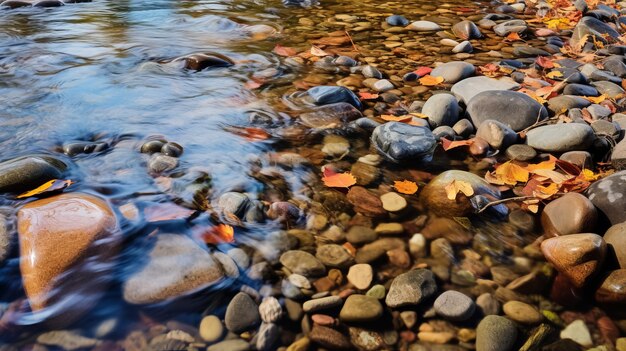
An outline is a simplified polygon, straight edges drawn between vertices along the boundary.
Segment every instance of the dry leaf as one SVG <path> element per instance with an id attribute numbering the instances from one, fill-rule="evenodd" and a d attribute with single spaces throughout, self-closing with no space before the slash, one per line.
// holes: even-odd
<path id="1" fill-rule="evenodd" d="M 260 141 L 268 139 L 271 135 L 263 129 L 259 128 L 251 127 L 246 127 L 228 126 L 223 129 L 229 132 L 243 137 L 249 141 Z"/>
<path id="2" fill-rule="evenodd" d="M 427 75 L 419 79 L 420 84 L 426 86 L 435 86 L 444 82 L 444 78 L 440 76 L 435 77 L 433 76 Z"/>
<path id="3" fill-rule="evenodd" d="M 331 55 L 318 47 L 314 45 L 313 44 L 310 50 L 310 53 L 314 56 L 321 57 L 327 56 Z"/>
<path id="4" fill-rule="evenodd" d="M 587 96 L 583 96 L 583 98 L 584 98 L 591 102 L 595 104 L 599 104 L 604 101 L 608 98 L 607 95 L 603 94 L 602 95 L 595 97 Z"/>
<path id="5" fill-rule="evenodd" d="M 374 100 L 378 98 L 380 96 L 377 94 L 366 92 L 359 92 L 358 94 L 360 99 L 363 100 Z"/>
<path id="6" fill-rule="evenodd" d="M 465 140 L 451 141 L 445 138 L 441 138 L 442 148 L 443 146 L 444 151 L 448 151 L 448 150 L 462 146 L 468 146 L 473 145 L 474 141 L 473 139 Z"/>
<path id="7" fill-rule="evenodd" d="M 500 180 L 505 184 L 510 185 L 515 185 L 519 182 L 527 183 L 529 176 L 529 171 L 515 163 L 508 161 L 503 164 L 497 167 L 493 175 Z"/>
<path id="8" fill-rule="evenodd" d="M 417 192 L 418 188 L 417 184 L 414 182 L 406 180 L 402 181 L 395 181 L 394 184 L 394 188 L 400 193 L 410 195 L 414 194 Z"/>
<path id="9" fill-rule="evenodd" d="M 519 35 L 519 33 L 515 32 L 511 32 L 506 36 L 505 41 L 511 41 L 509 42 L 518 41 L 522 41 L 522 39 Z"/>
<path id="10" fill-rule="evenodd" d="M 386 121 L 395 122 L 406 122 L 410 121 L 413 117 L 414 116 L 408 115 L 399 116 L 389 115 L 381 115 L 380 118 Z"/>
<path id="11" fill-rule="evenodd" d="M 59 191 L 65 189 L 70 185 L 75 183 L 70 180 L 63 180 L 55 179 L 49 181 L 38 187 L 30 191 L 22 193 L 15 198 L 19 198 L 18 199 L 30 197 L 44 193 L 48 192 Z"/>
<path id="12" fill-rule="evenodd" d="M 281 56 L 288 57 L 293 56 L 297 54 L 297 52 L 294 48 L 288 47 L 283 46 L 279 44 L 277 44 L 273 50 L 274 53 Z"/>
<path id="13" fill-rule="evenodd" d="M 549 69 L 555 68 L 555 65 L 553 61 L 543 56 L 538 56 L 535 61 L 537 65 L 544 68 Z"/>
<path id="14" fill-rule="evenodd" d="M 208 244 L 212 244 L 229 243 L 234 242 L 234 229 L 232 226 L 224 224 L 219 224 L 216 226 L 212 227 L 201 234 L 201 237 L 204 242 Z"/>
<path id="15" fill-rule="evenodd" d="M 563 73 L 561 71 L 555 70 L 546 74 L 546 77 L 552 79 L 563 77 Z"/>
<path id="16" fill-rule="evenodd" d="M 455 200 L 458 193 L 460 192 L 464 194 L 464 195 L 468 197 L 473 195 L 474 191 L 470 183 L 464 181 L 454 180 L 449 184 L 444 187 L 446 192 L 448 200 Z"/>
<path id="17" fill-rule="evenodd" d="M 355 184 L 356 184 L 356 179 L 352 174 L 348 172 L 342 173 L 336 173 L 328 168 L 324 168 L 324 175 L 322 179 L 326 187 L 332 187 L 347 188 Z"/>

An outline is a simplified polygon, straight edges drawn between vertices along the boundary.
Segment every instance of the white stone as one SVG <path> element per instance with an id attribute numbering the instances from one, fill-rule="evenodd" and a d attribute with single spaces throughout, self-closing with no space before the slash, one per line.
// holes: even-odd
<path id="1" fill-rule="evenodd" d="M 585 347 L 589 347 L 593 346 L 593 342 L 589 331 L 584 321 L 582 320 L 576 320 L 563 329 L 560 334 L 561 339 L 564 339 L 568 338 Z"/>

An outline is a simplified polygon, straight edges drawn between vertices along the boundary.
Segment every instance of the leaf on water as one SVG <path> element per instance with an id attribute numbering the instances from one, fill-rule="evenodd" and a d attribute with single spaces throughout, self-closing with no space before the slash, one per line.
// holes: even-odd
<path id="1" fill-rule="evenodd" d="M 445 138 L 441 138 L 442 148 L 443 146 L 444 151 L 448 151 L 448 150 L 463 146 L 468 146 L 473 145 L 474 141 L 473 139 L 465 140 L 451 141 Z"/>
<path id="2" fill-rule="evenodd" d="M 310 53 L 314 56 L 320 57 L 329 56 L 330 54 L 318 47 L 314 45 L 313 44 L 310 50 Z"/>
<path id="3" fill-rule="evenodd" d="M 394 184 L 394 188 L 400 193 L 404 194 L 411 195 L 416 193 L 418 189 L 418 185 L 414 182 L 406 180 L 402 180 L 404 181 L 395 181 Z"/>
<path id="4" fill-rule="evenodd" d="M 75 183 L 71 180 L 63 180 L 55 179 L 51 180 L 36 188 L 27 192 L 25 192 L 17 196 L 18 199 L 30 197 L 44 193 L 48 192 L 59 191 L 64 189 Z"/>
<path id="5" fill-rule="evenodd" d="M 421 66 L 423 67 L 419 67 L 413 72 L 420 77 L 426 76 L 426 75 L 430 74 L 431 71 L 432 73 L 432 69 L 433 68 Z"/>
<path id="6" fill-rule="evenodd" d="M 463 181 L 457 180 L 455 179 L 449 184 L 445 186 L 445 191 L 449 200 L 455 200 L 457 195 L 459 192 L 463 194 L 468 197 L 473 195 L 474 191 L 470 183 Z"/>
<path id="7" fill-rule="evenodd" d="M 245 138 L 246 140 L 251 141 L 262 141 L 268 139 L 271 135 L 263 129 L 259 128 L 251 127 L 245 127 L 229 126 L 224 128 L 225 130 L 229 132 Z"/>
<path id="8" fill-rule="evenodd" d="M 297 52 L 294 48 L 288 47 L 283 46 L 279 44 L 277 44 L 273 50 L 274 53 L 281 56 L 288 57 L 293 56 L 297 54 Z"/>
<path id="9" fill-rule="evenodd" d="M 563 77 L 563 73 L 561 71 L 555 70 L 546 74 L 546 77 L 552 79 Z"/>
<path id="10" fill-rule="evenodd" d="M 440 84 L 444 82 L 444 78 L 440 76 L 435 77 L 430 75 L 426 75 L 419 79 L 420 84 L 426 86 L 435 86 Z"/>
<path id="11" fill-rule="evenodd" d="M 336 173 L 328 168 L 324 168 L 324 174 L 322 179 L 326 187 L 330 187 L 347 188 L 355 184 L 356 184 L 356 179 L 350 172 L 340 173 Z"/>
<path id="12" fill-rule="evenodd" d="M 232 226 L 224 224 L 219 224 L 216 226 L 212 227 L 203 233 L 201 235 L 203 241 L 208 244 L 212 244 L 229 243 L 234 242 L 234 229 Z"/>
<path id="13" fill-rule="evenodd" d="M 358 94 L 360 99 L 363 100 L 374 100 L 378 98 L 379 96 L 378 94 L 366 92 L 359 92 Z"/>

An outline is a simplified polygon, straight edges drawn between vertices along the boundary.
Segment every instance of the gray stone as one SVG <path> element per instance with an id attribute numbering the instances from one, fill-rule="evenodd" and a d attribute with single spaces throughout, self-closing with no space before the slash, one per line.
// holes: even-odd
<path id="1" fill-rule="evenodd" d="M 154 243 L 147 255 L 147 262 L 136 272 L 129 275 L 122 288 L 124 300 L 131 304 L 150 304 L 180 297 L 199 290 L 216 284 L 221 281 L 224 275 L 222 268 L 205 249 L 201 248 L 195 241 L 185 235 L 167 234 L 158 234 Z"/>
<path id="2" fill-rule="evenodd" d="M 159 153 L 154 153 L 150 158 L 148 162 L 148 167 L 150 172 L 157 173 L 161 173 L 173 170 L 178 166 L 178 158 L 177 158 Z"/>
<path id="3" fill-rule="evenodd" d="M 239 292 L 230 302 L 227 307 L 224 321 L 227 329 L 236 334 L 240 334 L 256 327 L 261 321 L 257 305 L 254 301 L 247 293 Z"/>
<path id="4" fill-rule="evenodd" d="M 429 21 L 423 21 L 419 20 L 421 21 L 416 21 L 409 24 L 407 28 L 412 30 L 419 31 L 436 31 L 441 30 L 441 27 L 437 24 L 433 22 Z"/>
<path id="5" fill-rule="evenodd" d="M 436 128 L 432 130 L 432 132 L 434 136 L 438 141 L 442 138 L 445 138 L 451 140 L 455 139 L 456 133 L 453 128 L 446 125 L 442 126 L 436 127 Z"/>
<path id="6" fill-rule="evenodd" d="M 589 125 L 577 123 L 564 123 L 560 124 L 541 126 L 529 131 L 526 136 L 526 143 L 534 149 L 549 152 L 564 152 L 578 150 L 586 150 L 592 146 L 596 137 L 594 131 Z"/>
<path id="7" fill-rule="evenodd" d="M 548 109 L 556 114 L 565 112 L 570 109 L 577 108 L 583 108 L 588 106 L 592 103 L 588 100 L 578 96 L 561 95 L 556 97 L 555 97 L 548 100 Z"/>
<path id="8" fill-rule="evenodd" d="M 309 300 L 305 302 L 302 306 L 304 313 L 312 313 L 316 312 L 335 308 L 340 306 L 343 304 L 343 300 L 337 296 L 329 296 L 325 297 Z"/>
<path id="9" fill-rule="evenodd" d="M 260 351 L 264 351 L 275 350 L 275 345 L 277 341 L 280 336 L 280 328 L 276 324 L 270 323 L 262 323 L 256 336 L 256 349 Z"/>
<path id="10" fill-rule="evenodd" d="M 370 65 L 365 65 L 361 71 L 364 77 L 369 78 L 383 79 L 382 78 L 382 73 L 376 68 Z"/>
<path id="11" fill-rule="evenodd" d="M 498 90 L 515 90 L 520 88 L 520 85 L 508 77 L 497 79 L 484 76 L 477 76 L 464 79 L 452 86 L 451 92 L 456 95 L 459 100 L 466 103 L 470 101 L 474 96 L 482 92 Z"/>
<path id="12" fill-rule="evenodd" d="M 498 315 L 501 308 L 500 303 L 492 294 L 488 293 L 482 293 L 476 300 L 476 304 L 483 316 L 494 315 Z"/>
<path id="13" fill-rule="evenodd" d="M 523 161 L 529 161 L 537 156 L 537 152 L 531 147 L 527 145 L 523 144 L 515 144 L 507 148 L 505 154 L 508 158 L 512 160 Z"/>
<path id="14" fill-rule="evenodd" d="M 443 77 L 445 83 L 452 84 L 456 83 L 475 74 L 475 68 L 472 64 L 460 61 L 451 61 L 438 66 L 429 74 L 434 77 Z"/>
<path id="15" fill-rule="evenodd" d="M 545 56 L 549 56 L 551 55 L 548 51 L 533 47 L 529 46 L 518 46 L 514 48 L 514 55 L 518 57 L 530 57 Z"/>
<path id="16" fill-rule="evenodd" d="M 608 81 L 595 81 L 590 84 L 597 89 L 599 93 L 607 96 L 612 99 L 617 99 L 625 96 L 626 92 L 623 88 L 616 84 Z"/>
<path id="17" fill-rule="evenodd" d="M 435 294 L 437 290 L 437 286 L 432 271 L 425 269 L 416 269 L 395 277 L 391 285 L 385 301 L 387 305 L 392 308 L 396 308 L 405 306 L 416 305 Z"/>
<path id="18" fill-rule="evenodd" d="M 467 119 L 461 119 L 452 127 L 456 134 L 460 136 L 465 138 L 470 136 L 470 135 L 474 134 L 475 130 L 475 129 L 471 121 Z"/>
<path id="19" fill-rule="evenodd" d="M 394 162 L 412 161 L 423 162 L 428 162 L 432 160 L 433 153 L 437 143 L 431 131 L 427 127 L 413 126 L 408 124 L 397 122 L 389 122 L 375 128 L 371 137 L 372 144 L 376 147 L 377 151 L 388 160 Z"/>
<path id="20" fill-rule="evenodd" d="M 611 162 L 614 168 L 618 170 L 622 170 L 626 169 L 626 139 L 621 140 L 613 149 L 611 156 Z"/>
<path id="21" fill-rule="evenodd" d="M 50 180 L 61 178 L 67 166 L 64 162 L 50 156 L 41 156 L 35 155 L 31 156 L 20 157 L 0 163 L 0 192 L 6 192 L 21 193 L 38 187 Z"/>
<path id="22" fill-rule="evenodd" d="M 500 23 L 493 27 L 494 32 L 498 35 L 504 37 L 511 33 L 520 33 L 526 30 L 527 28 L 526 22 L 522 20 L 510 20 Z"/>
<path id="23" fill-rule="evenodd" d="M 593 120 L 605 119 L 611 115 L 611 110 L 608 108 L 602 105 L 597 104 L 593 104 L 587 107 L 587 111 L 591 114 Z"/>
<path id="24" fill-rule="evenodd" d="M 484 120 L 495 120 L 505 124 L 515 131 L 518 132 L 532 125 L 539 120 L 542 120 L 548 116 L 546 109 L 536 101 L 527 95 L 522 93 L 511 91 L 485 91 L 474 96 L 469 102 L 467 108 L 467 112 L 475 126 L 479 126 Z"/>
<path id="25" fill-rule="evenodd" d="M 451 29 L 454 34 L 459 38 L 464 40 L 473 39 L 478 39 L 482 37 L 482 34 L 477 26 L 473 22 L 468 20 L 464 20 L 453 25 Z"/>
<path id="26" fill-rule="evenodd" d="M 593 122 L 590 125 L 594 131 L 598 135 L 602 135 L 609 136 L 615 139 L 618 139 L 621 133 L 621 127 L 616 123 L 605 120 L 597 120 Z"/>
<path id="27" fill-rule="evenodd" d="M 596 96 L 600 95 L 598 91 L 598 90 L 593 87 L 588 85 L 578 84 L 569 84 L 563 89 L 563 94 L 567 95 L 584 96 Z"/>
<path id="28" fill-rule="evenodd" d="M 593 163 L 592 156 L 589 152 L 585 151 L 571 151 L 569 152 L 563 153 L 559 159 L 565 161 L 569 162 L 577 166 L 582 169 L 590 169 L 593 167 Z"/>
<path id="29" fill-rule="evenodd" d="M 434 309 L 439 316 L 451 321 L 463 321 L 469 319 L 473 314 L 475 310 L 475 304 L 473 300 L 466 295 L 456 291 L 449 290 L 441 294 L 434 302 Z"/>
<path id="30" fill-rule="evenodd" d="M 460 113 L 460 109 L 456 98 L 450 94 L 443 93 L 441 94 L 436 94 L 432 96 L 427 100 L 422 109 L 422 113 L 428 117 L 428 121 L 432 129 L 433 128 L 444 125 L 451 126 L 457 122 Z"/>
<path id="31" fill-rule="evenodd" d="M 219 197 L 217 205 L 224 214 L 229 215 L 234 215 L 238 217 L 242 217 L 248 208 L 250 206 L 251 202 L 248 196 L 244 194 L 236 192 L 226 192 Z"/>
<path id="32" fill-rule="evenodd" d="M 404 27 L 408 25 L 409 24 L 409 20 L 405 17 L 401 15 L 392 15 L 388 17 L 387 16 L 386 21 L 387 23 L 392 26 L 399 26 Z"/>
<path id="33" fill-rule="evenodd" d="M 605 36 L 613 38 L 618 38 L 620 34 L 607 24 L 593 17 L 585 16 L 578 23 L 574 29 L 570 42 L 574 46 L 579 45 L 579 42 L 588 35 L 603 43 L 607 43 Z"/>
<path id="34" fill-rule="evenodd" d="M 473 48 L 470 42 L 466 40 L 467 41 L 464 41 L 455 46 L 452 50 L 453 53 L 471 53 L 473 50 Z"/>
<path id="35" fill-rule="evenodd" d="M 626 221 L 626 171 L 620 171 L 605 178 L 599 180 L 594 183 L 588 188 L 587 193 L 589 199 L 600 211 L 606 215 L 612 225 Z"/>
<path id="36" fill-rule="evenodd" d="M 344 102 L 340 102 L 338 103 L 330 104 L 318 107 L 310 111 L 300 115 L 300 121 L 306 126 L 310 128 L 323 129 L 338 128 L 343 127 L 346 123 L 362 117 L 362 113 L 352 105 Z"/>
<path id="37" fill-rule="evenodd" d="M 344 247 L 336 244 L 328 244 L 319 246 L 316 251 L 316 258 L 320 260 L 324 265 L 328 267 L 341 268 L 347 268 L 354 263 L 354 258 L 348 252 Z"/>
<path id="38" fill-rule="evenodd" d="M 479 126 L 476 133 L 476 136 L 485 140 L 493 148 L 497 150 L 506 148 L 516 142 L 518 138 L 517 133 L 503 123 L 493 120 L 484 120 Z"/>
<path id="39" fill-rule="evenodd" d="M 385 92 L 389 90 L 391 90 L 395 88 L 394 86 L 389 80 L 385 79 L 381 79 L 377 81 L 372 85 L 372 89 L 379 92 Z"/>
<path id="40" fill-rule="evenodd" d="M 314 256 L 307 252 L 298 250 L 291 250 L 282 254 L 280 258 L 280 263 L 293 273 L 300 274 L 307 277 L 315 277 L 325 274 L 326 270 L 323 264 Z"/>
<path id="41" fill-rule="evenodd" d="M 513 350 L 517 337 L 518 332 L 515 323 L 504 317 L 493 315 L 489 315 L 482 319 L 477 328 L 476 333 L 476 351 L 509 351 Z"/>

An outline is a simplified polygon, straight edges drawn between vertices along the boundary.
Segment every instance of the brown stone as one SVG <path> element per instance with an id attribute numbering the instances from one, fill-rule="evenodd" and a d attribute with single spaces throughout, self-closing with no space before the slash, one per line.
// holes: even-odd
<path id="1" fill-rule="evenodd" d="M 604 235 L 604 239 L 608 246 L 611 255 L 616 259 L 617 263 L 621 269 L 626 269 L 626 222 L 614 225 L 608 229 Z"/>
<path id="2" fill-rule="evenodd" d="M 617 304 L 626 306 L 626 269 L 618 269 L 610 272 L 603 280 L 601 285 L 595 293 L 595 298 L 598 302 L 606 304 Z"/>
<path id="3" fill-rule="evenodd" d="M 576 288 L 564 274 L 558 274 L 555 278 L 552 284 L 550 292 L 550 299 L 555 302 L 561 305 L 568 307 L 576 307 L 583 303 L 584 294 L 582 289 Z"/>
<path id="4" fill-rule="evenodd" d="M 18 211 L 18 230 L 20 245 L 20 268 L 27 297 L 33 310 L 37 311 L 64 298 L 63 291 L 81 294 L 81 305 L 88 300 L 82 294 L 92 295 L 94 291 L 103 288 L 100 275 L 106 272 L 106 268 L 115 252 L 114 248 L 118 242 L 118 227 L 116 217 L 106 201 L 91 195 L 79 193 L 66 193 L 28 203 Z M 89 277 L 89 284 L 85 284 L 85 277 Z"/>
<path id="5" fill-rule="evenodd" d="M 581 194 L 571 192 L 549 203 L 544 209 L 541 216 L 541 222 L 545 233 L 549 236 L 554 236 L 589 232 L 594 230 L 596 225 L 598 216 L 597 210 L 591 201 Z"/>
<path id="6" fill-rule="evenodd" d="M 326 348 L 333 350 L 348 350 L 352 348 L 349 338 L 338 331 L 334 329 L 318 325 L 314 325 L 311 331 L 308 336 L 312 341 Z"/>
<path id="7" fill-rule="evenodd" d="M 425 238 L 432 240 L 442 237 L 447 239 L 453 244 L 466 245 L 472 240 L 473 236 L 468 230 L 456 221 L 450 218 L 434 217 L 430 217 L 425 226 L 421 231 Z"/>
<path id="8" fill-rule="evenodd" d="M 601 236 L 595 234 L 585 233 L 583 234 L 574 234 L 556 237 L 548 239 L 542 242 L 541 249 L 548 261 L 553 264 L 558 271 L 566 276 L 572 283 L 576 287 L 582 287 L 596 274 L 603 263 L 606 252 L 606 244 Z"/>
<path id="9" fill-rule="evenodd" d="M 364 188 L 359 186 L 353 186 L 349 191 L 347 195 L 347 199 L 354 207 L 355 212 L 357 212 L 369 217 L 384 217 L 387 213 L 382 206 L 382 202 L 379 197 L 375 195 L 371 192 Z"/>

